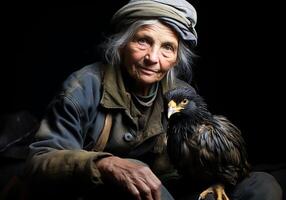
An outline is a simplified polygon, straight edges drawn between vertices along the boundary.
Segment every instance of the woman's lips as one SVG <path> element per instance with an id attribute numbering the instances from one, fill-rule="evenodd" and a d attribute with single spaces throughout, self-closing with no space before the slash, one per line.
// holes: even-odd
<path id="1" fill-rule="evenodd" d="M 158 70 L 152 69 L 140 66 L 138 66 L 138 69 L 143 73 L 147 75 L 151 75 L 155 73 L 158 73 L 160 71 Z"/>

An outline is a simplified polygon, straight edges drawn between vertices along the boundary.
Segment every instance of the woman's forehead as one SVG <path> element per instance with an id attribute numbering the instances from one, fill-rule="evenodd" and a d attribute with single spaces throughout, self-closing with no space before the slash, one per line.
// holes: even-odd
<path id="1" fill-rule="evenodd" d="M 136 32 L 135 31 L 135 36 L 144 36 L 149 37 L 156 36 L 160 38 L 161 39 L 166 39 L 173 43 L 178 43 L 178 37 L 176 32 L 171 28 L 170 27 L 159 22 L 158 23 L 152 24 L 144 25 L 138 28 Z"/>

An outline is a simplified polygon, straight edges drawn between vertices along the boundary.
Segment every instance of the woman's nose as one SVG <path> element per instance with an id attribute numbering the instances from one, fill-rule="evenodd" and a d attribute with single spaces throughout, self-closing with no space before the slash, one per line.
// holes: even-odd
<path id="1" fill-rule="evenodd" d="M 145 60 L 151 63 L 157 63 L 159 60 L 159 49 L 155 48 L 151 48 L 145 56 Z"/>

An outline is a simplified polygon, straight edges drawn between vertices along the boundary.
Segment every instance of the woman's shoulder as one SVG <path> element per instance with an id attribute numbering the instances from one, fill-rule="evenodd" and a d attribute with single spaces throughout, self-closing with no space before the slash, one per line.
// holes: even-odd
<path id="1" fill-rule="evenodd" d="M 70 101 L 82 110 L 89 107 L 93 105 L 98 105 L 101 97 L 101 91 L 102 83 L 101 79 L 102 75 L 102 68 L 103 64 L 99 63 L 93 63 L 83 67 L 76 71 L 70 74 L 64 81 L 60 90 L 57 96 L 59 98 Z"/>
<path id="2" fill-rule="evenodd" d="M 96 62 L 98 63 L 93 63 L 85 66 L 70 74 L 64 81 L 62 87 L 63 90 L 67 90 L 76 88 L 81 87 L 79 88 L 84 88 L 88 86 L 88 85 L 99 84 L 100 84 L 102 76 L 102 63 Z"/>
<path id="3" fill-rule="evenodd" d="M 99 62 L 95 62 L 95 63 L 88 64 L 81 68 L 76 71 L 75 71 L 69 76 L 67 80 L 70 78 L 71 79 L 75 79 L 79 80 L 89 78 L 101 78 L 103 70 L 103 64 Z"/>

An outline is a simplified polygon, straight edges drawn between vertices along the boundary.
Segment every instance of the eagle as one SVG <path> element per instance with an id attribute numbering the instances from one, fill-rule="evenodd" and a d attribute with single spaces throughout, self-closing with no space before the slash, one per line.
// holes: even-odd
<path id="1" fill-rule="evenodd" d="M 207 105 L 203 98 L 195 92 L 192 87 L 181 87 L 168 91 L 165 95 L 167 115 L 168 119 L 167 134 L 167 152 L 171 162 L 177 170 L 179 174 L 196 184 L 201 186 L 200 199 L 205 199 L 209 193 L 213 193 L 217 199 L 223 199 L 228 200 L 227 191 L 234 187 L 238 182 L 249 175 L 250 169 L 250 165 L 247 159 L 246 145 L 240 130 L 224 116 L 220 115 L 214 115 L 208 110 Z"/>

